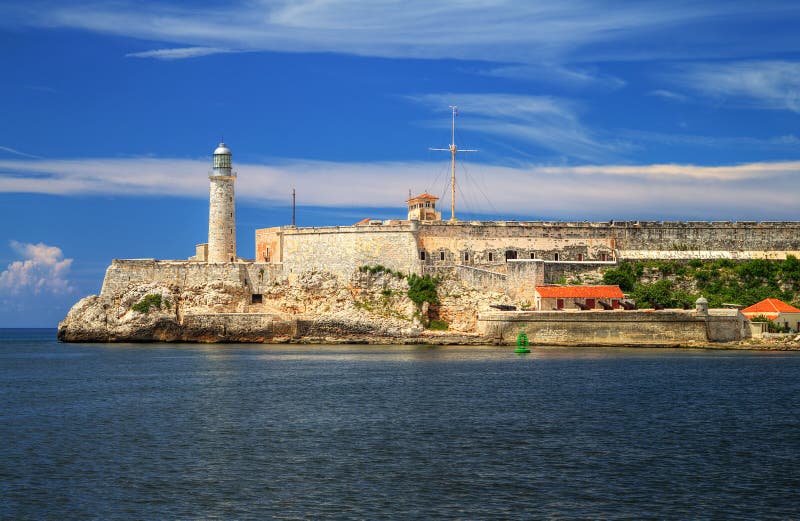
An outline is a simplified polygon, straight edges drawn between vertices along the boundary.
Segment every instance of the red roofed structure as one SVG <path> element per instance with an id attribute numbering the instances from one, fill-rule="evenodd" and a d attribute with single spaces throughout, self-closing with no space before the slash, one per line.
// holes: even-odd
<path id="1" fill-rule="evenodd" d="M 764 316 L 769 320 L 777 323 L 780 325 L 791 328 L 795 331 L 800 331 L 800 309 L 797 308 L 778 299 L 772 298 L 768 298 L 742 310 L 741 312 L 750 319 L 759 316 Z"/>
<path id="2" fill-rule="evenodd" d="M 584 286 L 571 285 L 569 286 L 537 286 L 535 289 L 536 309 L 541 310 L 584 309 L 618 309 L 620 300 L 625 297 L 619 286 L 614 285 Z"/>
<path id="3" fill-rule="evenodd" d="M 440 198 L 428 193 L 424 193 L 414 197 L 407 199 L 408 209 L 408 220 L 441 220 L 441 213 L 436 211 L 436 201 Z"/>

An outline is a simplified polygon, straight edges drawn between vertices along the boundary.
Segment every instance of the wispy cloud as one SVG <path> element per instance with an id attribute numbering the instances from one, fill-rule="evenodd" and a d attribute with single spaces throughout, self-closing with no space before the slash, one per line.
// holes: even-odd
<path id="1" fill-rule="evenodd" d="M 140 52 L 130 53 L 126 54 L 126 57 L 147 58 L 152 58 L 162 60 L 172 60 L 192 58 L 206 56 L 210 55 L 237 52 L 233 50 L 213 47 L 184 47 L 182 48 L 173 48 L 152 50 Z"/>
<path id="2" fill-rule="evenodd" d="M 615 90 L 625 86 L 626 82 L 620 78 L 599 72 L 596 68 L 582 67 L 584 68 L 568 67 L 562 65 L 542 64 L 512 64 L 481 70 L 479 73 L 490 76 L 521 80 L 537 83 L 557 85 L 563 87 L 579 89 L 584 88 L 601 88 L 609 90 Z"/>
<path id="3" fill-rule="evenodd" d="M 58 92 L 57 90 L 51 87 L 39 85 L 29 85 L 25 87 L 26 89 L 38 92 L 53 94 Z"/>
<path id="4" fill-rule="evenodd" d="M 499 213 L 511 216 L 546 216 L 565 219 L 632 218 L 796 219 L 798 198 L 794 191 L 775 190 L 774 186 L 794 186 L 800 179 L 800 162 L 772 162 L 717 166 L 679 165 L 674 164 L 563 166 L 528 165 L 517 167 L 490 166 L 471 163 L 467 171 L 459 171 L 459 185 L 469 211 L 479 213 Z M 296 160 L 286 160 L 265 164 L 238 164 L 237 194 L 240 200 L 255 204 L 284 204 L 291 187 L 296 187 L 301 205 L 347 208 L 397 207 L 399 217 L 408 190 L 441 192 L 432 182 L 441 164 L 424 162 L 350 163 Z M 119 194 L 133 196 L 166 196 L 207 198 L 209 160 L 181 160 L 146 158 L 123 159 L 51 160 L 0 160 L 0 192 L 24 192 L 66 195 L 77 194 Z"/>
<path id="5" fill-rule="evenodd" d="M 10 263 L 0 275 L 0 292 L 12 295 L 27 293 L 39 294 L 43 293 L 62 294 L 71 292 L 73 288 L 67 278 L 73 259 L 64 257 L 60 248 L 42 243 L 35 244 L 18 242 L 12 240 L 9 245 L 22 259 Z"/>
<path id="6" fill-rule="evenodd" d="M 30 154 L 8 147 L 4 146 L 0 146 L 0 151 L 6 152 L 11 154 L 25 157 L 37 159 L 41 157 L 34 155 Z"/>
<path id="7" fill-rule="evenodd" d="M 470 118 L 460 123 L 461 127 L 471 131 L 497 135 L 530 145 L 535 145 L 558 154 L 564 159 L 571 162 L 577 159 L 582 161 L 597 162 L 613 160 L 629 148 L 624 143 L 604 140 L 582 124 L 579 118 L 577 105 L 570 101 L 554 97 L 501 94 L 453 94 L 429 94 L 407 97 L 412 101 L 428 106 L 433 110 L 447 110 L 448 105 L 458 105 L 463 112 L 470 114 Z"/>
<path id="8" fill-rule="evenodd" d="M 784 61 L 738 61 L 740 62 L 688 64 L 676 67 L 674 71 L 666 74 L 665 78 L 677 84 L 708 97 L 745 106 L 800 112 L 800 62 Z"/>
<path id="9" fill-rule="evenodd" d="M 788 134 L 765 138 L 757 138 L 741 136 L 715 136 L 680 133 L 667 133 L 626 129 L 620 129 L 615 131 L 619 136 L 640 144 L 649 142 L 661 145 L 727 149 L 769 151 L 777 151 L 787 153 L 795 153 L 800 145 L 800 138 L 793 134 Z"/>
<path id="10" fill-rule="evenodd" d="M 658 89 L 649 92 L 648 94 L 652 96 L 660 97 L 668 100 L 677 101 L 685 101 L 688 99 L 685 95 L 675 92 L 668 90 L 662 89 Z"/>
<path id="11" fill-rule="evenodd" d="M 605 53 L 616 58 L 640 59 L 638 48 L 647 47 L 643 52 L 647 57 L 673 55 L 682 47 L 687 56 L 710 48 L 698 26 L 711 26 L 723 42 L 737 41 L 741 53 L 769 45 L 769 40 L 756 35 L 744 35 L 719 26 L 717 20 L 744 21 L 778 12 L 785 18 L 793 16 L 791 6 L 765 2 L 634 2 L 616 3 L 613 7 L 588 0 L 532 0 L 522 1 L 492 0 L 439 3 L 426 0 L 386 0 L 378 2 L 361 2 L 350 0 L 252 0 L 200 5 L 171 2 L 137 2 L 122 0 L 111 2 L 81 1 L 59 4 L 43 0 L 31 0 L 23 5 L 0 9 L 4 23 L 73 28 L 186 46 L 294 52 L 335 52 L 383 57 L 448 58 L 524 63 L 564 62 L 577 50 L 596 45 L 598 56 Z M 680 41 L 663 37 L 667 31 L 689 24 L 693 30 L 683 31 Z M 727 43 L 721 49 L 735 47 Z"/>

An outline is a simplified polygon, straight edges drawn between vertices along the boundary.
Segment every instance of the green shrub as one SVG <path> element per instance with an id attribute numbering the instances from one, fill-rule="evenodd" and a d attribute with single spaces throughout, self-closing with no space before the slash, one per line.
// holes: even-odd
<path id="1" fill-rule="evenodd" d="M 672 290 L 672 282 L 668 280 L 664 279 L 650 284 L 637 284 L 633 292 L 633 296 L 639 307 L 661 307 L 666 308 L 675 306 L 676 300 Z"/>
<path id="2" fill-rule="evenodd" d="M 620 266 L 615 269 L 608 269 L 603 275 L 603 283 L 609 285 L 617 285 L 624 291 L 629 292 L 633 290 L 638 278 L 634 270 L 634 265 L 627 263 L 618 265 Z"/>
<path id="3" fill-rule="evenodd" d="M 409 286 L 408 297 L 420 307 L 425 301 L 433 305 L 438 303 L 437 287 L 439 282 L 438 278 L 427 275 L 421 277 L 415 274 L 411 274 L 407 278 Z"/>
<path id="4" fill-rule="evenodd" d="M 358 272 L 365 273 L 369 273 L 373 275 L 380 273 L 385 273 L 389 275 L 392 275 L 398 278 L 402 278 L 405 276 L 402 272 L 393 270 L 380 265 L 371 266 L 363 265 L 358 268 Z"/>
<path id="5" fill-rule="evenodd" d="M 440 320 L 432 319 L 429 324 L 428 328 L 431 330 L 440 331 L 445 331 L 449 329 L 449 325 L 446 321 Z"/>
<path id="6" fill-rule="evenodd" d="M 169 303 L 165 301 L 162 302 L 162 296 L 159 294 L 148 294 L 142 298 L 139 302 L 133 305 L 132 309 L 140 313 L 148 313 L 153 307 L 157 310 L 161 310 L 162 303 L 166 304 L 167 309 L 169 309 Z"/>

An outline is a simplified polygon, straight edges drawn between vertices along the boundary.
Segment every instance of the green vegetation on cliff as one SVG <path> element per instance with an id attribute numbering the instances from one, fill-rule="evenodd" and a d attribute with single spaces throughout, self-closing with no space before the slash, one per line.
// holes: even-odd
<path id="1" fill-rule="evenodd" d="M 439 283 L 439 279 L 428 275 L 421 277 L 415 274 L 412 274 L 407 277 L 409 288 L 408 295 L 411 300 L 419 306 L 426 302 L 430 304 L 438 304 L 438 300 L 437 287 Z"/>
<path id="2" fill-rule="evenodd" d="M 169 302 L 162 300 L 162 296 L 159 294 L 148 294 L 142 298 L 142 300 L 132 306 L 132 310 L 142 313 L 148 313 L 152 309 L 160 310 L 163 304 L 169 310 Z"/>
<path id="3" fill-rule="evenodd" d="M 701 294 L 707 298 L 711 307 L 718 307 L 725 303 L 733 303 L 748 306 L 767 298 L 777 298 L 797 305 L 800 300 L 800 260 L 790 254 L 785 261 L 759 259 L 744 261 L 735 261 L 727 259 L 679 261 L 644 261 L 622 262 L 617 267 L 604 271 L 603 283 L 618 285 L 635 299 L 640 307 L 690 307 Z"/>

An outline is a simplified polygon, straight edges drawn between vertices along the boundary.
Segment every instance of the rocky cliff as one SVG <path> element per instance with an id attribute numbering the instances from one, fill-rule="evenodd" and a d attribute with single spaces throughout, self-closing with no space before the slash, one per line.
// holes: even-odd
<path id="1" fill-rule="evenodd" d="M 292 341 L 349 342 L 426 342 L 447 343 L 453 339 L 439 333 L 431 334 L 423 329 L 430 316 L 448 324 L 450 335 L 467 335 L 460 339 L 467 342 L 475 335 L 477 314 L 495 303 L 509 303 L 508 297 L 498 292 L 482 291 L 465 285 L 454 277 L 442 280 L 438 287 L 439 305 L 420 307 L 409 298 L 407 278 L 394 273 L 355 270 L 347 280 L 328 272 L 312 271 L 299 274 L 271 274 L 262 280 L 264 272 L 249 268 L 244 271 L 232 264 L 227 267 L 214 266 L 215 277 L 197 276 L 203 266 L 150 263 L 144 271 L 140 261 L 132 268 L 118 260 L 107 271 L 101 294 L 87 297 L 78 302 L 59 325 L 58 336 L 60 340 L 70 342 L 158 341 L 179 342 L 288 342 Z M 215 276 L 221 268 L 230 271 Z"/>

